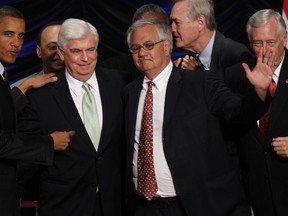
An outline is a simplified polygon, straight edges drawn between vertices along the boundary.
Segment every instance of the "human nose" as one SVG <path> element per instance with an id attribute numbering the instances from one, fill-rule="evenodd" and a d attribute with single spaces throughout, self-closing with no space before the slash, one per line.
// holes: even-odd
<path id="1" fill-rule="evenodd" d="M 86 52 L 87 51 L 82 51 L 81 56 L 81 58 L 83 61 L 87 61 L 88 60 L 88 56 Z"/>
<path id="2" fill-rule="evenodd" d="M 16 36 L 12 38 L 11 42 L 11 46 L 13 46 L 17 48 L 21 47 L 23 43 L 23 39 Z"/>

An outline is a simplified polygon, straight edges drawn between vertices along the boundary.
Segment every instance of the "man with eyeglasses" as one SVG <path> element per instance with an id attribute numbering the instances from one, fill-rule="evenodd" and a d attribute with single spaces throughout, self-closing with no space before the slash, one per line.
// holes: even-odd
<path id="1" fill-rule="evenodd" d="M 288 54 L 285 48 L 287 40 L 286 23 L 279 13 L 269 9 L 264 9 L 253 14 L 248 21 L 246 28 L 249 40 L 252 48 L 256 56 L 262 55 L 261 51 L 272 50 L 275 56 L 275 60 L 271 67 L 273 74 L 273 80 L 271 83 L 271 94 L 274 95 L 269 115 L 267 112 L 267 124 L 264 117 L 251 125 L 252 129 L 241 138 L 239 146 L 239 156 L 241 164 L 243 180 L 255 216 L 288 216 L 288 120 Z M 235 75 L 235 71 L 241 70 L 241 65 L 239 70 L 236 65 L 228 71 L 226 77 Z M 246 91 L 246 86 L 237 85 L 235 89 L 241 93 Z M 238 83 L 241 78 L 237 78 L 234 83 Z M 272 91 L 272 87 L 277 90 Z M 244 71 L 241 75 L 245 76 Z M 265 55 L 264 58 L 270 57 Z M 255 62 L 250 65 L 255 65 Z"/>
<path id="2" fill-rule="evenodd" d="M 151 19 L 141 19 L 131 25 L 127 32 L 127 40 L 135 65 L 145 75 L 138 78 L 124 88 L 123 93 L 125 116 L 125 122 L 127 158 L 126 166 L 127 194 L 128 206 L 132 207 L 130 211 L 132 216 L 194 216 L 213 215 L 246 216 L 250 215 L 249 205 L 246 201 L 242 186 L 235 169 L 232 164 L 223 139 L 223 132 L 218 121 L 224 118 L 228 121 L 239 120 L 246 120 L 256 118 L 263 113 L 269 104 L 265 103 L 267 90 L 273 73 L 266 63 L 272 64 L 270 59 L 260 57 L 256 68 L 251 72 L 247 65 L 245 65 L 247 77 L 254 86 L 244 98 L 232 93 L 223 82 L 216 78 L 214 73 L 199 69 L 193 72 L 189 72 L 173 65 L 171 59 L 172 43 L 172 34 L 168 26 Z"/>

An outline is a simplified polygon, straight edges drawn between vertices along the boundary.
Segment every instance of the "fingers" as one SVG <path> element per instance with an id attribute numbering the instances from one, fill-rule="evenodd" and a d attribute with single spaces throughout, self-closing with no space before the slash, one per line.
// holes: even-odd
<path id="1" fill-rule="evenodd" d="M 279 138 L 274 138 L 272 142 L 272 146 L 273 146 L 275 152 L 280 156 L 284 158 L 288 158 L 288 137 L 277 137 Z"/>
<path id="2" fill-rule="evenodd" d="M 183 59 L 181 67 L 184 69 L 189 70 L 194 70 L 198 67 L 198 63 L 197 63 L 196 59 L 193 58 L 193 56 L 190 56 L 186 55 Z"/>
<path id="3" fill-rule="evenodd" d="M 182 60 L 182 58 L 179 58 L 173 62 L 176 67 L 180 67 L 179 66 Z"/>
<path id="4" fill-rule="evenodd" d="M 251 73 L 251 71 L 249 67 L 246 63 L 242 63 L 242 65 L 246 73 L 246 75 L 250 73 Z"/>

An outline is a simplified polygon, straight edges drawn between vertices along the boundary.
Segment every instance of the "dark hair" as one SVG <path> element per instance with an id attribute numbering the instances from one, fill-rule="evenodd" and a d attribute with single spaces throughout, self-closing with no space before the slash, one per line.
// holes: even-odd
<path id="1" fill-rule="evenodd" d="M 43 31 L 48 27 L 57 25 L 61 25 L 62 23 L 59 21 L 53 21 L 51 22 L 50 22 L 46 24 L 42 27 L 38 33 L 37 38 L 37 45 L 41 45 L 41 40 Z"/>
<path id="2" fill-rule="evenodd" d="M 16 18 L 23 19 L 23 20 L 25 19 L 23 14 L 17 9 L 11 6 L 7 5 L 3 5 L 1 6 L 0 7 L 0 22 L 2 22 L 2 18 L 5 16 L 15 17 Z"/>
<path id="3" fill-rule="evenodd" d="M 167 14 L 164 9 L 157 5 L 152 3 L 150 4 L 146 4 L 137 9 L 134 14 L 132 19 L 132 23 L 133 23 L 138 20 L 141 19 L 144 14 L 151 13 L 159 14 L 163 19 L 165 22 L 165 24 L 169 25 L 169 18 Z"/>

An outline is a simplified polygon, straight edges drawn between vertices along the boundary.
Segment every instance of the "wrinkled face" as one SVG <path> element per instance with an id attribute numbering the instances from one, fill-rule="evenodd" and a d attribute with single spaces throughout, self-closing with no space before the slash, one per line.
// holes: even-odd
<path id="1" fill-rule="evenodd" d="M 0 61 L 4 64 L 11 64 L 15 62 L 16 58 L 20 51 L 22 47 L 24 41 L 25 33 L 25 21 L 22 19 L 17 18 L 8 16 L 4 16 L 1 21 L 0 24 Z"/>
<path id="2" fill-rule="evenodd" d="M 61 59 L 64 60 L 66 68 L 71 75 L 73 77 L 78 80 L 83 81 L 87 81 L 92 75 L 96 66 L 97 62 L 97 57 L 98 55 L 96 47 L 96 40 L 94 35 L 91 34 L 86 37 L 81 39 L 75 39 L 68 41 L 65 48 L 59 52 Z"/>
<path id="3" fill-rule="evenodd" d="M 176 3 L 175 3 L 172 9 L 170 16 L 170 20 L 172 21 L 171 28 L 175 42 L 175 45 L 179 48 L 193 48 L 197 42 L 197 40 L 199 37 L 199 24 L 197 19 L 194 21 L 190 20 L 187 16 L 187 8 L 190 7 L 191 2 L 187 1 L 181 1 Z"/>
<path id="4" fill-rule="evenodd" d="M 263 48 L 263 54 L 268 49 L 272 50 L 275 54 L 276 61 L 275 66 L 277 67 L 280 63 L 283 57 L 284 53 L 284 48 L 286 44 L 287 38 L 287 34 L 285 33 L 284 37 L 282 38 L 281 39 L 278 33 L 278 26 L 277 21 L 273 18 L 271 18 L 269 22 L 267 24 L 260 27 L 254 28 L 251 29 L 251 45 L 254 52 L 258 57 L 258 55 L 262 46 Z"/>
<path id="5" fill-rule="evenodd" d="M 135 64 L 139 71 L 143 72 L 149 79 L 153 79 L 166 67 L 170 60 L 170 46 L 171 46 L 169 41 L 165 40 L 161 42 L 156 29 L 153 25 L 146 25 L 132 33 L 130 39 L 130 47 L 136 47 L 143 46 L 143 44 L 151 44 L 159 42 L 153 46 L 149 46 L 149 49 L 141 47 L 138 51 L 132 54 L 133 59 Z"/>
<path id="6" fill-rule="evenodd" d="M 64 62 L 61 60 L 57 51 L 58 44 L 57 42 L 58 36 L 61 26 L 62 25 L 52 25 L 54 26 L 49 26 L 45 28 L 41 35 L 41 44 L 37 46 L 36 50 L 38 58 L 42 59 L 43 69 L 45 73 L 52 73 L 50 72 L 57 73 L 63 71 L 64 67 Z"/>

